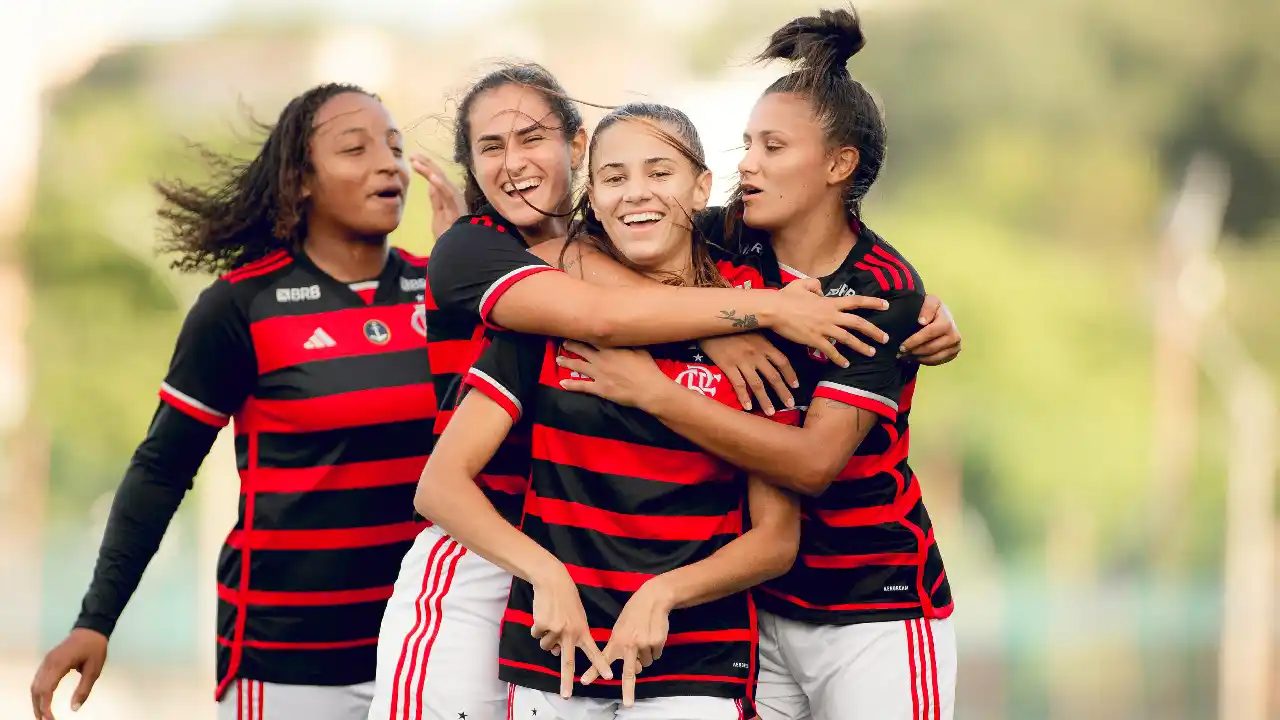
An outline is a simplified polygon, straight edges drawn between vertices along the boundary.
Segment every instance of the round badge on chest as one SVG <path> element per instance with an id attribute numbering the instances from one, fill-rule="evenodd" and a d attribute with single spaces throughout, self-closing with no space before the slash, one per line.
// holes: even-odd
<path id="1" fill-rule="evenodd" d="M 371 319 L 364 324 L 363 331 L 366 338 L 371 342 L 377 345 L 385 345 L 391 340 L 391 334 L 387 325 L 381 321 L 376 319 Z"/>

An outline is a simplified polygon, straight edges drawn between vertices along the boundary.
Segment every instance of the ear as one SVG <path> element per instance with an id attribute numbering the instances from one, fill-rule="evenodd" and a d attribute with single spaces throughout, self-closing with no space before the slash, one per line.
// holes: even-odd
<path id="1" fill-rule="evenodd" d="M 855 147 L 840 147 L 833 153 L 828 172 L 828 184 L 835 185 L 843 185 L 853 175 L 858 166 L 860 159 L 860 152 Z"/>
<path id="2" fill-rule="evenodd" d="M 588 201 L 591 207 L 594 208 L 595 206 L 594 188 L 589 181 L 586 185 L 586 189 Z"/>
<path id="3" fill-rule="evenodd" d="M 571 168 L 576 171 L 580 168 L 585 157 L 588 144 L 588 137 L 585 128 L 580 128 L 571 141 Z"/>
<path id="4" fill-rule="evenodd" d="M 312 186 L 314 175 L 313 173 L 305 172 L 304 171 L 301 186 L 301 199 L 308 200 L 312 197 Z"/>
<path id="5" fill-rule="evenodd" d="M 706 208 L 709 201 L 713 180 L 713 174 L 708 170 L 702 172 L 697 179 L 693 191 L 693 202 L 692 211 L 700 211 Z"/>

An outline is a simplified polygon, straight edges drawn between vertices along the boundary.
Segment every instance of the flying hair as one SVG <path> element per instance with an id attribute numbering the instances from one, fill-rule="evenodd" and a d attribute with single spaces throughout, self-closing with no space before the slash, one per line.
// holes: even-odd
<path id="1" fill-rule="evenodd" d="M 599 121 L 589 144 L 589 159 L 596 152 L 597 140 L 606 129 L 624 122 L 639 124 L 676 150 L 690 163 L 695 174 L 709 171 L 705 150 L 695 126 L 686 114 L 674 107 L 648 102 L 631 102 L 615 108 Z M 626 267 L 638 272 L 645 272 L 619 250 L 607 233 L 591 205 L 589 195 L 584 188 L 574 208 L 567 241 L 560 251 L 559 266 L 565 267 L 565 256 L 571 244 L 579 242 L 607 255 Z M 710 253 L 710 242 L 699 232 L 689 209 L 681 207 L 693 235 L 692 260 L 695 287 L 730 287 L 721 275 Z M 674 275 L 662 280 L 666 285 L 685 285 L 683 279 Z M 588 159 L 588 185 L 592 180 L 591 163 Z"/>
<path id="2" fill-rule="evenodd" d="M 357 86 L 333 83 L 316 86 L 290 101 L 273 125 L 254 122 L 255 127 L 267 135 L 254 158 L 245 161 L 195 145 L 210 171 L 210 180 L 201 186 L 180 180 L 157 181 L 152 184 L 163 200 L 157 213 L 161 221 L 159 252 L 178 254 L 170 266 L 184 272 L 224 272 L 261 258 L 279 249 L 296 250 L 307 234 L 307 203 L 303 196 L 303 180 L 314 170 L 309 157 L 316 113 L 330 98 L 347 93 L 358 93 L 377 100 L 377 96 Z"/>
<path id="3" fill-rule="evenodd" d="M 487 201 L 475 177 L 471 151 L 470 112 L 477 99 L 485 93 L 509 85 L 518 85 L 538 92 L 548 104 L 550 112 L 542 117 L 534 117 L 522 111 L 512 113 L 511 135 L 534 129 L 540 129 L 560 134 L 567 144 L 584 125 L 582 116 L 577 106 L 582 105 L 607 109 L 612 107 L 586 102 L 569 96 L 556 78 L 542 65 L 532 62 L 501 61 L 498 67 L 480 78 L 463 93 L 455 115 L 453 161 L 464 168 L 464 197 L 469 213 L 477 213 Z M 559 213 L 532 205 L 523 195 L 518 194 L 522 201 L 531 208 L 548 217 L 564 217 L 571 213 Z"/>
<path id="4" fill-rule="evenodd" d="M 883 114 L 869 91 L 851 76 L 847 66 L 850 59 L 866 46 L 866 41 L 856 9 L 821 10 L 818 15 L 796 18 L 774 32 L 764 50 L 755 58 L 758 63 L 780 60 L 792 63 L 793 70 L 770 85 L 763 94 L 794 93 L 808 100 L 830 150 L 845 147 L 857 148 L 859 155 L 858 164 L 847 183 L 842 197 L 847 215 L 860 218 L 862 201 L 873 185 L 883 166 L 887 145 L 887 135 Z M 741 215 L 742 197 L 740 188 L 734 188 L 725 217 L 732 233 Z"/>

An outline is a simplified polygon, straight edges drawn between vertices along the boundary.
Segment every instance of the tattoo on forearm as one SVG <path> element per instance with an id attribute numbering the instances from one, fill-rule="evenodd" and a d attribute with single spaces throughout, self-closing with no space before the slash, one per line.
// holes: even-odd
<path id="1" fill-rule="evenodd" d="M 748 314 L 738 318 L 736 310 L 723 310 L 719 312 L 722 319 L 730 320 L 735 328 L 750 329 L 755 329 L 759 327 L 759 323 L 757 317 L 753 314 Z"/>

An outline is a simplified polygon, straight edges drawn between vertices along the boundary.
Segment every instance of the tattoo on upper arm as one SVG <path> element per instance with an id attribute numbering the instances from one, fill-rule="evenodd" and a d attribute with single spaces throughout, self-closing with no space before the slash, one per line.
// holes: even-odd
<path id="1" fill-rule="evenodd" d="M 736 310 L 720 310 L 720 318 L 730 320 L 735 328 L 750 329 L 755 329 L 760 326 L 757 318 L 754 314 L 750 314 L 740 317 L 737 316 Z"/>

